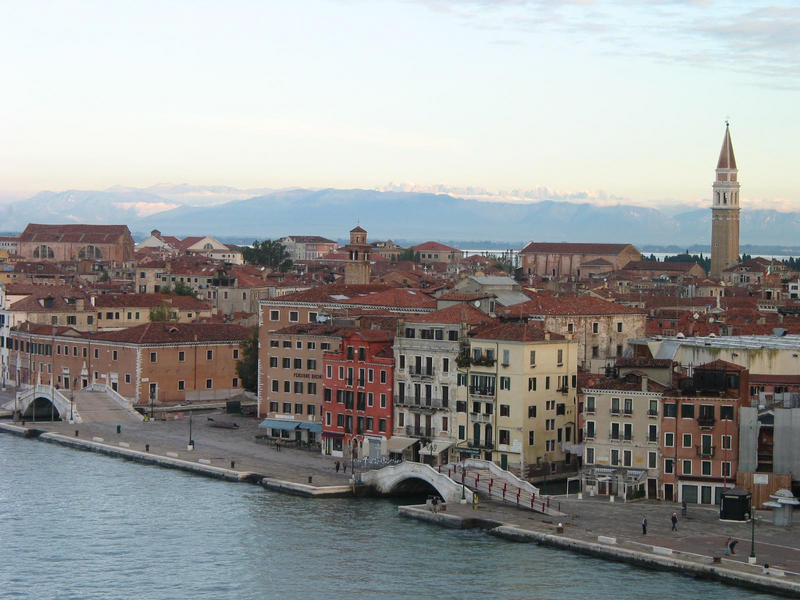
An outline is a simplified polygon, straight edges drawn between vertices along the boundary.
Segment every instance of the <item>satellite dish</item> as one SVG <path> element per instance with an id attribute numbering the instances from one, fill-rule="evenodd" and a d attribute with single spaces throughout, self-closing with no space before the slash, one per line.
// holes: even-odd
<path id="1" fill-rule="evenodd" d="M 479 308 L 481 303 L 480 300 L 475 300 L 473 303 L 474 306 Z"/>

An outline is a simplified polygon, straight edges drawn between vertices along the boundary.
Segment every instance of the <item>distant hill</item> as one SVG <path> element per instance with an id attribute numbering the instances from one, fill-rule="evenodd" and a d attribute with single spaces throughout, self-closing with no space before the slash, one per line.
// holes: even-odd
<path id="1" fill-rule="evenodd" d="M 313 190 L 302 189 L 273 191 L 244 199 L 226 200 L 249 191 L 223 187 L 157 186 L 143 190 L 122 188 L 100 191 L 43 192 L 27 200 L 5 206 L 4 229 L 23 229 L 27 222 L 127 223 L 132 232 L 146 233 L 155 228 L 172 235 L 207 234 L 231 238 L 253 239 L 294 234 L 315 234 L 341 239 L 358 222 L 369 232 L 370 239 L 447 240 L 493 240 L 497 243 L 536 239 L 541 241 L 608 242 L 626 241 L 641 245 L 687 246 L 710 243 L 710 209 L 701 209 L 669 214 L 650 208 L 629 205 L 599 206 L 593 204 L 546 201 L 531 203 L 488 202 L 430 193 L 335 189 Z M 769 210 L 746 210 L 742 210 L 741 244 L 797 245 L 800 228 L 800 212 L 785 213 Z"/>

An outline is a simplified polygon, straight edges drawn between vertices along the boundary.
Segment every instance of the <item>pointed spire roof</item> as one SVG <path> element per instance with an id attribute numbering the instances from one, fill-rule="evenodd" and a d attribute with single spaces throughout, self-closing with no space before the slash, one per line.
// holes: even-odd
<path id="1" fill-rule="evenodd" d="M 726 121 L 726 127 L 725 134 L 718 162 L 716 169 L 737 169 L 729 129 L 729 125 Z"/>

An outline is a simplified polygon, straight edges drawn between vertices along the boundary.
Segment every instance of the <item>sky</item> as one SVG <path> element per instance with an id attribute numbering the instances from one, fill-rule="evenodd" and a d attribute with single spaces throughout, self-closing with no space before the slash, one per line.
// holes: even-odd
<path id="1" fill-rule="evenodd" d="M 403 0 L 314 0 L 269 2 L 265 0 L 94 2 L 3 1 L 0 22 L 0 200 L 25 197 L 41 190 L 102 189 L 117 185 L 143 187 L 163 182 L 255 188 L 312 187 L 466 190 L 491 197 L 586 199 L 600 203 L 629 203 L 660 207 L 701 203 L 708 199 L 727 118 L 742 181 L 742 205 L 800 211 L 800 117 L 800 5 L 796 1 L 744 2 L 673 0 Z"/>

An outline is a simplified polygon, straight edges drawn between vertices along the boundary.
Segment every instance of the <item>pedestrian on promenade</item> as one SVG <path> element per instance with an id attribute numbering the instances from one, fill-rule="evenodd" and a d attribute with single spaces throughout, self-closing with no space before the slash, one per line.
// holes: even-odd
<path id="1" fill-rule="evenodd" d="M 730 537 L 729 537 L 726 542 L 726 546 L 725 555 L 730 555 L 735 554 L 735 547 L 738 542 L 738 541 Z"/>
<path id="2" fill-rule="evenodd" d="M 343 463 L 343 472 L 346 473 L 347 471 L 347 463 L 345 463 L 347 462 Z"/>
<path id="3" fill-rule="evenodd" d="M 677 531 L 677 521 L 678 523 L 677 513 L 673 512 L 671 518 L 672 527 L 672 531 Z"/>
<path id="4" fill-rule="evenodd" d="M 647 530 L 647 519 L 645 515 L 643 515 L 641 524 L 642 526 L 642 534 L 646 536 Z"/>
<path id="5" fill-rule="evenodd" d="M 336 473 L 338 473 L 340 469 L 340 461 L 337 460 L 335 463 L 335 469 Z"/>
<path id="6" fill-rule="evenodd" d="M 685 498 L 682 502 L 681 515 L 682 517 L 686 518 L 687 516 L 687 504 Z"/>

